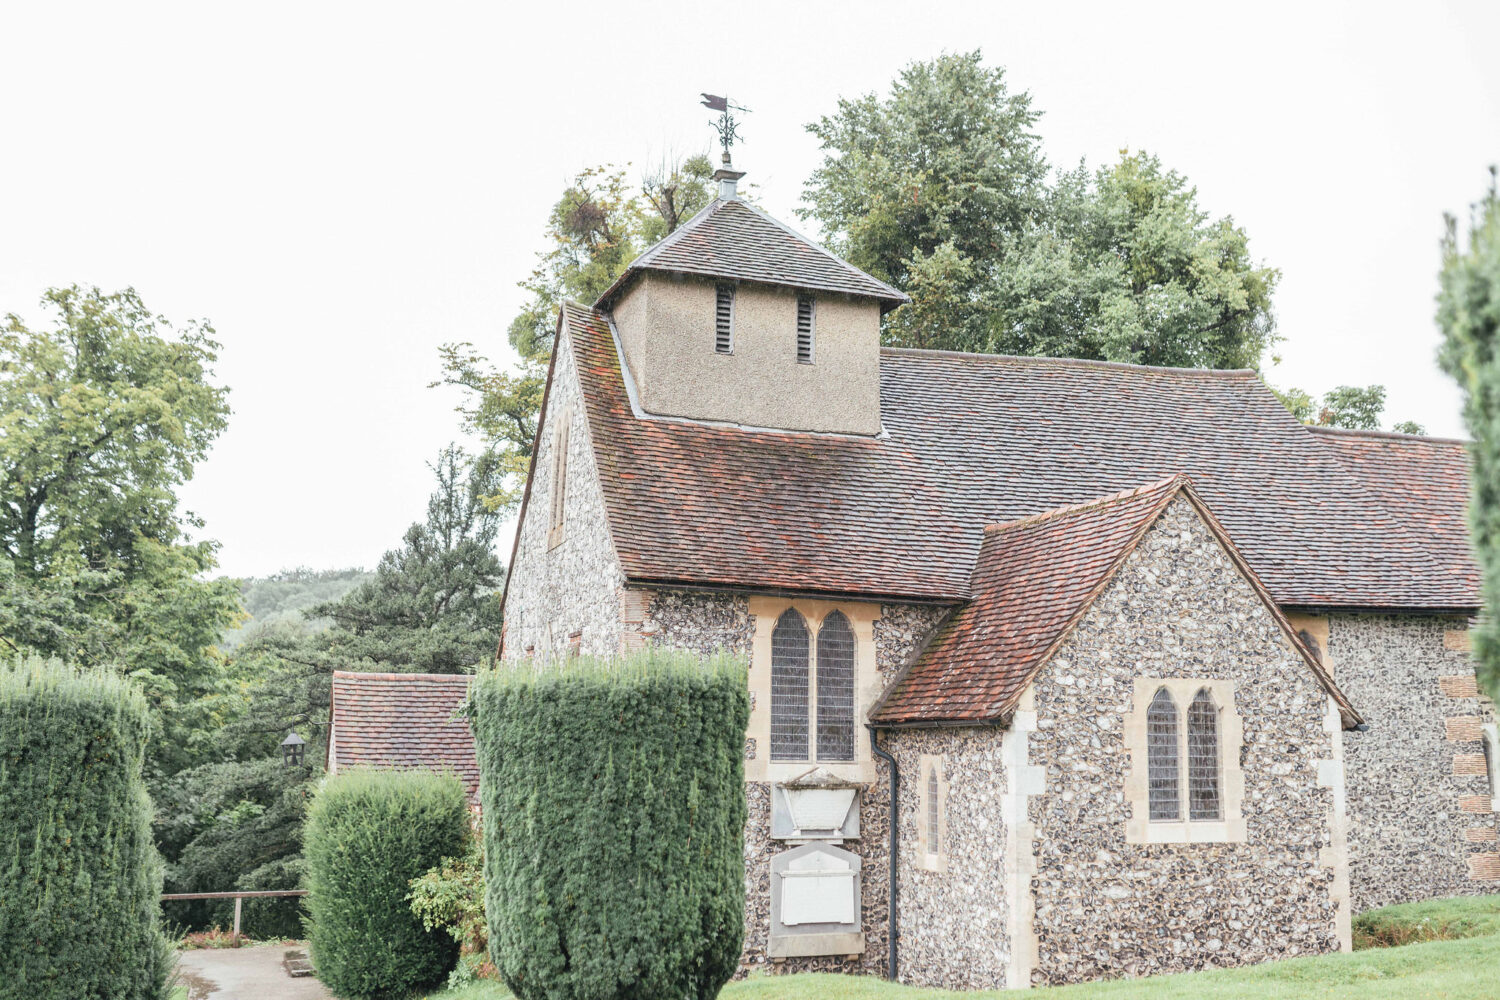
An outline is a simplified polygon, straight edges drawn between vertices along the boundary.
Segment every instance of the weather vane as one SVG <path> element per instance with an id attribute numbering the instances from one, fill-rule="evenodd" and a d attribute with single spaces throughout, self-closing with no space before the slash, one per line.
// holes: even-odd
<path id="1" fill-rule="evenodd" d="M 727 96 L 719 96 L 702 93 L 704 99 L 701 103 L 705 106 L 721 113 L 719 119 L 714 123 L 723 147 L 723 158 L 726 163 L 730 161 L 730 149 L 734 142 L 741 138 L 737 130 L 739 124 L 732 112 L 748 113 L 750 109 L 731 103 Z"/>

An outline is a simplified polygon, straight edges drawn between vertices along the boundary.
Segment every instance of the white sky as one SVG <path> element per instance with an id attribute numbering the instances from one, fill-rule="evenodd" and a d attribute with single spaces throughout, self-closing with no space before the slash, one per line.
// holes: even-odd
<path id="1" fill-rule="evenodd" d="M 0 2 L 0 308 L 38 321 L 42 289 L 74 282 L 137 288 L 151 308 L 175 320 L 209 317 L 225 346 L 217 373 L 232 389 L 232 424 L 185 493 L 186 506 L 204 516 L 229 574 L 262 574 L 291 566 L 371 565 L 423 511 L 431 480 L 423 464 L 457 433 L 453 393 L 432 389 L 440 342 L 467 339 L 504 358 L 504 330 L 520 303 L 548 208 L 576 169 L 601 162 L 634 163 L 635 172 L 665 151 L 707 150 L 713 142 L 698 92 L 728 93 L 752 109 L 736 159 L 772 213 L 788 221 L 819 152 L 802 125 L 833 110 L 837 97 L 884 89 L 908 61 L 978 47 L 1046 112 L 1039 128 L 1053 165 L 1109 161 L 1121 147 L 1147 148 L 1196 183 L 1203 206 L 1248 228 L 1253 253 L 1285 272 L 1275 303 L 1285 341 L 1270 379 L 1320 392 L 1340 383 L 1388 385 L 1387 422 L 1410 418 L 1445 436 L 1461 433 L 1456 393 L 1434 366 L 1433 299 L 1443 212 L 1466 214 L 1500 156 L 1500 3 L 1191 4 L 883 3 L 322 4 L 72 4 Z"/>

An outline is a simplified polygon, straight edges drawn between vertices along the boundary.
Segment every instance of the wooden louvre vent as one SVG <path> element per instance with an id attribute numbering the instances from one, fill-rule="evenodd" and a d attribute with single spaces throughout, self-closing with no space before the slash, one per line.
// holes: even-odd
<path id="1" fill-rule="evenodd" d="M 797 303 L 797 359 L 799 363 L 809 364 L 813 363 L 813 337 L 814 299 L 809 296 L 799 296 Z"/>
<path id="2" fill-rule="evenodd" d="M 716 291 L 715 348 L 718 353 L 731 353 L 733 345 L 732 336 L 732 325 L 735 288 L 730 284 L 718 284 Z"/>

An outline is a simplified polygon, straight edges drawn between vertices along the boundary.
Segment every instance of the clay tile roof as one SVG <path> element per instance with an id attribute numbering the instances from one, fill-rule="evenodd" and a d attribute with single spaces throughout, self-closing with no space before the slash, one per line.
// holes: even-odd
<path id="1" fill-rule="evenodd" d="M 1284 634 L 1342 708 L 1347 725 L 1360 720 L 1324 670 L 1295 637 L 1290 626 L 1185 476 L 1175 476 L 1132 490 L 987 528 L 971 582 L 972 601 L 949 617 L 911 667 L 899 676 L 870 712 L 871 720 L 884 725 L 907 725 L 1004 723 L 1024 690 L 1101 593 L 1169 502 L 1181 494 L 1191 501 L 1278 622 Z"/>
<path id="2" fill-rule="evenodd" d="M 1438 571 L 1454 590 L 1478 593 L 1482 575 L 1475 559 L 1467 523 L 1467 507 L 1470 493 L 1468 448 L 1466 441 L 1402 434 L 1310 427 L 1317 438 L 1336 454 L 1341 462 L 1392 515 L 1421 534 Z"/>
<path id="3" fill-rule="evenodd" d="M 332 685 L 333 737 L 333 771 L 362 767 L 389 768 L 423 768 L 455 771 L 462 781 L 471 803 L 478 802 L 479 773 L 472 734 L 466 718 L 455 717 L 455 711 L 466 701 L 471 675 L 376 673 L 334 671 Z"/>
<path id="4" fill-rule="evenodd" d="M 641 270 L 654 270 L 849 294 L 879 300 L 884 311 L 909 301 L 907 296 L 846 262 L 780 222 L 739 200 L 716 200 L 636 259 L 595 305 L 605 308 Z"/>
<path id="5" fill-rule="evenodd" d="M 1396 514 L 1329 447 L 1290 415 L 1254 372 L 1169 369 L 1090 362 L 886 349 L 881 352 L 881 437 L 862 437 L 766 431 L 640 416 L 631 408 L 607 314 L 569 303 L 562 316 L 577 366 L 613 541 L 627 578 L 638 583 L 955 602 L 966 599 L 984 528 L 1185 472 L 1225 525 L 1279 604 L 1292 607 L 1472 609 L 1480 603 L 1473 578 L 1443 571 L 1428 528 Z"/>

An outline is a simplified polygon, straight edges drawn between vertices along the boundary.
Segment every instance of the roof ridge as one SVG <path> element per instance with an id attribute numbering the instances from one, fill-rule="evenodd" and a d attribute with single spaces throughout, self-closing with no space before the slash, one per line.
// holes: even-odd
<path id="1" fill-rule="evenodd" d="M 1260 377 L 1260 373 L 1252 368 L 1225 369 L 1160 366 L 1098 360 L 1044 356 L 1031 356 L 916 348 L 884 347 L 880 349 L 881 355 L 966 359 L 1043 364 L 1058 364 L 1072 366 L 1195 375 L 1227 375 Z"/>
<path id="2" fill-rule="evenodd" d="M 986 535 L 997 534 L 1017 528 L 1029 526 L 1058 517 L 1148 494 L 1166 487 L 1182 484 L 1190 484 L 1190 477 L 1185 473 L 1180 472 L 1131 489 L 1121 491 L 1090 500 L 1062 506 L 1007 522 L 986 525 L 983 530 Z"/>
<path id="3" fill-rule="evenodd" d="M 355 679 L 388 680 L 418 680 L 441 681 L 445 682 L 457 679 L 467 682 L 473 680 L 474 674 L 434 673 L 378 672 L 373 672 L 342 670 L 336 670 L 332 672 L 334 678 Z"/>
<path id="4" fill-rule="evenodd" d="M 1386 431 L 1370 429 L 1347 428 L 1321 425 L 1304 425 L 1308 431 L 1321 434 L 1328 434 L 1334 436 L 1355 436 L 1398 441 L 1416 444 L 1422 443 L 1433 444 L 1454 444 L 1467 446 L 1472 443 L 1470 439 L 1432 436 L 1393 431 Z"/>

